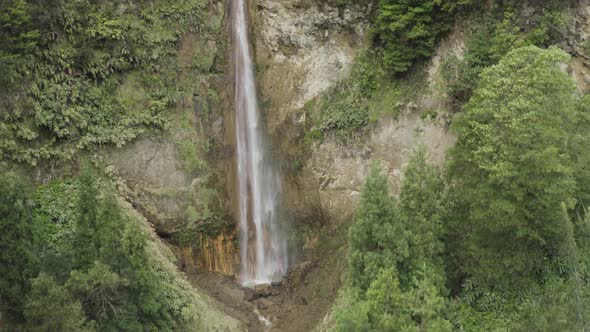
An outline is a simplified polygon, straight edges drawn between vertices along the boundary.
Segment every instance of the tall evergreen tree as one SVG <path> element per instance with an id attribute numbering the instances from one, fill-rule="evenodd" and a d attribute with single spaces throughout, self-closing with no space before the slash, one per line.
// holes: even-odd
<path id="1" fill-rule="evenodd" d="M 75 234 L 73 242 L 73 249 L 75 252 L 76 268 L 82 268 L 89 267 L 98 258 L 99 250 L 99 242 L 97 238 L 99 193 L 95 179 L 90 168 L 86 167 L 81 174 L 80 181 L 78 204 L 78 216 L 75 227 Z"/>
<path id="2" fill-rule="evenodd" d="M 407 71 L 416 59 L 429 57 L 434 49 L 436 38 L 444 31 L 448 30 L 455 11 L 460 6 L 470 3 L 470 0 L 379 0 L 377 15 L 373 28 L 374 37 L 383 47 L 385 65 L 394 72 L 399 73 Z"/>
<path id="3" fill-rule="evenodd" d="M 571 79 L 557 64 L 569 61 L 568 55 L 556 48 L 544 50 L 532 46 L 513 50 L 496 65 L 484 71 L 478 88 L 454 126 L 459 139 L 451 155 L 450 174 L 459 204 L 450 225 L 451 237 L 461 241 L 456 247 L 461 252 L 455 266 L 460 266 L 473 283 L 492 288 L 510 287 L 522 282 L 543 278 L 549 272 L 558 273 L 560 259 L 567 255 L 560 250 L 567 236 L 564 231 L 561 204 L 571 208 L 575 205 L 576 181 L 574 176 L 575 162 L 567 141 L 577 120 L 575 88 Z"/>
<path id="4" fill-rule="evenodd" d="M 443 196 L 445 190 L 443 181 L 439 171 L 427 162 L 426 150 L 424 146 L 420 146 L 406 167 L 399 197 L 399 207 L 405 231 L 404 235 L 409 247 L 409 257 L 398 264 L 401 284 L 410 283 L 415 272 L 422 269 L 425 264 L 434 272 L 431 277 L 436 280 L 436 284 L 442 291 L 445 286 L 443 255 L 444 251 L 442 218 L 444 205 Z"/>
<path id="5" fill-rule="evenodd" d="M 27 321 L 26 325 L 27 330 L 39 332 L 68 331 L 73 331 L 82 332 L 94 330 L 93 324 L 87 321 L 79 301 L 73 297 L 71 293 L 63 286 L 58 285 L 51 276 L 43 273 L 33 280 L 31 293 L 28 295 L 24 313 Z"/>
<path id="6" fill-rule="evenodd" d="M 0 301 L 5 304 L 15 320 L 22 320 L 22 312 L 25 294 L 30 290 L 30 278 L 34 277 L 38 272 L 37 250 L 39 233 L 39 227 L 34 221 L 32 214 L 34 203 L 31 197 L 29 186 L 22 178 L 11 172 L 0 175 Z"/>
<path id="7" fill-rule="evenodd" d="M 436 169 L 427 163 L 425 148 L 420 148 L 406 169 L 398 205 L 389 194 L 387 177 L 375 166 L 366 180 L 354 223 L 350 229 L 350 260 L 352 301 L 351 308 L 338 313 L 338 330 L 343 331 L 363 331 L 367 330 L 386 331 L 392 330 L 415 331 L 425 330 L 450 331 L 452 326 L 443 316 L 446 300 L 446 295 L 443 254 L 441 210 L 444 187 L 441 178 Z"/>
<path id="8" fill-rule="evenodd" d="M 408 253 L 407 244 L 403 238 L 404 231 L 399 221 L 399 215 L 393 199 L 389 193 L 388 180 L 378 166 L 373 166 L 366 180 L 354 221 L 349 232 L 349 249 L 350 269 L 352 286 L 363 292 L 367 290 L 382 268 L 396 265 L 401 257 L 407 257 Z"/>

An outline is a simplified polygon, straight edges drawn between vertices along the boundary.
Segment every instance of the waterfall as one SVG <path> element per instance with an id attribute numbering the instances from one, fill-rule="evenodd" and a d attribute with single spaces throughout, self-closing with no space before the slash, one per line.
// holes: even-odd
<path id="1" fill-rule="evenodd" d="M 255 82 L 250 47 L 246 5 L 245 0 L 232 0 L 232 11 L 235 82 L 237 173 L 239 212 L 241 269 L 240 280 L 242 284 L 254 284 L 267 283 L 281 278 L 287 270 L 288 264 L 286 239 L 280 227 L 277 212 L 281 191 L 279 177 L 265 148 L 263 127 L 259 118 Z"/>

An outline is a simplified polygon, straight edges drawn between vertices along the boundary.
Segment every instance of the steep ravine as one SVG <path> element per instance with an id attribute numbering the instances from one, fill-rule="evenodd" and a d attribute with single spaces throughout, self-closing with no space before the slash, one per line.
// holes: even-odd
<path id="1" fill-rule="evenodd" d="M 203 272 L 197 258 L 186 262 L 186 253 L 180 257 L 192 283 L 223 304 L 226 313 L 245 322 L 250 330 L 261 330 L 265 327 L 253 311 L 257 310 L 272 323 L 271 330 L 282 331 L 310 331 L 323 321 L 329 320 L 330 309 L 344 281 L 347 228 L 357 201 L 362 181 L 373 159 L 382 161 L 392 176 L 394 189 L 399 184 L 403 168 L 414 148 L 420 143 L 436 142 L 430 149 L 437 162 L 442 161 L 445 150 L 454 142 L 442 123 L 422 121 L 415 105 L 408 105 L 406 112 L 397 119 L 386 117 L 370 128 L 366 140 L 349 143 L 333 138 L 314 143 L 301 168 L 293 167 L 293 156 L 301 147 L 301 137 L 306 125 L 302 110 L 305 103 L 319 96 L 339 81 L 348 77 L 355 58 L 364 45 L 369 22 L 367 18 L 372 9 L 370 4 L 359 4 L 345 9 L 332 6 L 328 3 L 265 0 L 250 4 L 260 103 L 275 156 L 279 160 L 283 174 L 284 197 L 281 205 L 285 214 L 295 222 L 292 236 L 299 236 L 298 259 L 299 263 L 292 268 L 280 286 L 274 286 L 270 296 L 253 299 L 248 291 L 237 285 L 234 273 L 218 270 L 227 276 Z M 232 146 L 235 139 L 231 93 L 226 88 L 219 106 L 224 108 L 219 132 L 223 133 L 224 146 Z M 226 162 L 235 157 L 235 149 L 231 148 L 225 160 L 226 180 L 224 187 L 228 193 L 235 193 L 234 169 Z M 216 244 L 203 249 L 217 256 Z M 231 71 L 226 64 L 225 82 L 231 81 Z M 232 210 L 236 209 L 235 194 L 229 194 Z M 434 103 L 431 97 L 424 97 L 424 103 Z"/>
<path id="2" fill-rule="evenodd" d="M 257 80 L 261 107 L 271 139 L 275 158 L 279 160 L 283 176 L 284 197 L 282 203 L 283 213 L 295 222 L 293 237 L 298 235 L 298 264 L 291 269 L 281 285 L 275 285 L 268 295 L 257 298 L 236 283 L 238 252 L 232 250 L 233 234 L 228 233 L 200 241 L 201 247 L 177 249 L 179 264 L 195 287 L 202 290 L 215 300 L 213 306 L 242 322 L 244 329 L 260 332 L 266 328 L 255 311 L 272 321 L 271 331 L 309 331 L 330 324 L 330 310 L 345 279 L 347 229 L 358 201 L 362 184 L 371 164 L 377 161 L 383 165 L 391 181 L 393 192 L 398 193 L 404 169 L 415 148 L 422 143 L 427 149 L 432 162 L 443 164 L 447 149 L 456 141 L 447 128 L 452 116 L 449 97 L 440 89 L 442 59 L 451 54 L 463 56 L 465 33 L 460 23 L 439 43 L 433 57 L 418 69 L 424 77 L 413 100 L 396 106 L 400 114 L 383 116 L 366 127 L 360 139 L 346 140 L 328 135 L 323 140 L 305 144 L 302 139 L 310 121 L 303 110 L 306 104 L 320 97 L 338 82 L 348 77 L 355 58 L 365 45 L 369 23 L 367 18 L 373 9 L 369 3 L 338 8 L 329 2 L 293 0 L 261 0 L 250 2 Z M 186 205 L 182 200 L 192 195 L 203 180 L 187 173 L 173 143 L 160 140 L 143 139 L 129 148 L 132 152 L 114 152 L 112 158 L 117 171 L 134 186 L 138 195 L 130 198 L 138 210 L 145 213 L 161 235 L 168 237 L 178 231 L 177 227 L 185 218 Z M 226 49 L 226 60 L 215 75 L 200 78 L 194 90 L 214 91 L 218 97 L 206 101 L 211 111 L 207 120 L 191 119 L 191 129 L 177 135 L 180 142 L 194 133 L 193 141 L 212 136 L 215 142 L 215 151 L 206 158 L 216 178 L 215 186 L 221 192 L 225 207 L 236 221 L 234 121 L 232 89 L 231 50 Z M 586 67 L 582 58 L 575 58 L 571 71 L 583 90 L 587 85 Z M 229 35 L 227 17 L 228 5 L 215 1 L 216 14 L 223 17 L 219 31 Z M 188 53 L 201 52 L 202 38 L 187 36 L 184 46 Z M 195 100 L 187 97 L 186 106 L 196 114 L 200 109 Z M 422 116 L 432 112 L 439 114 L 433 119 Z M 303 148 L 306 154 L 299 160 Z M 217 43 L 209 40 L 203 44 Z"/>
<path id="3" fill-rule="evenodd" d="M 253 300 L 247 291 L 236 284 L 234 275 L 226 276 L 194 271 L 188 275 L 194 284 L 225 305 L 227 313 L 247 323 L 250 330 L 259 330 L 265 328 L 254 312 L 255 308 L 272 323 L 271 330 L 282 331 L 310 331 L 323 322 L 329 322 L 330 309 L 344 281 L 347 228 L 357 202 L 362 181 L 373 161 L 380 160 L 391 175 L 393 188 L 397 190 L 403 169 L 415 147 L 422 143 L 426 144 L 435 162 L 442 162 L 446 149 L 455 141 L 447 132 L 445 122 L 422 120 L 420 113 L 445 103 L 436 94 L 434 83 L 425 87 L 418 104 L 403 105 L 405 110 L 398 118 L 385 117 L 370 127 L 363 141 L 347 142 L 334 137 L 313 143 L 301 167 L 293 167 L 293 157 L 302 147 L 301 136 L 307 124 L 301 108 L 308 102 L 319 96 L 339 81 L 348 77 L 355 58 L 364 45 L 369 22 L 367 18 L 372 9 L 370 4 L 360 4 L 345 9 L 332 6 L 328 3 L 265 0 L 251 5 L 257 76 L 261 107 L 274 150 L 275 158 L 280 161 L 285 195 L 281 207 L 295 223 L 293 236 L 299 236 L 299 263 L 292 268 L 281 285 L 273 287 L 271 295 Z M 233 113 L 226 110 L 223 125 L 226 145 L 233 143 Z M 442 43 L 441 52 L 455 51 L 454 45 Z M 429 69 L 434 77 L 438 74 L 435 60 Z M 230 191 L 233 175 L 229 175 L 226 190 Z"/>
<path id="4" fill-rule="evenodd" d="M 367 19 L 373 9 L 369 3 L 358 2 L 343 8 L 334 6 L 329 2 L 289 0 L 260 0 L 253 9 L 254 35 L 259 93 L 268 131 L 271 135 L 275 154 L 282 164 L 284 192 L 283 209 L 292 217 L 301 233 L 300 263 L 294 267 L 283 285 L 277 288 L 277 294 L 252 303 L 273 322 L 272 331 L 296 331 L 323 330 L 331 325 L 330 310 L 345 279 L 346 263 L 346 239 L 347 229 L 359 199 L 362 183 L 372 163 L 380 162 L 391 181 L 390 185 L 396 195 L 399 191 L 403 171 L 415 149 L 420 145 L 424 145 L 432 162 L 439 165 L 444 164 L 446 152 L 455 142 L 455 138 L 448 128 L 453 116 L 451 101 L 442 87 L 442 61 L 451 55 L 463 57 L 467 30 L 463 22 L 457 22 L 453 28 L 438 44 L 432 58 L 420 65 L 411 75 L 423 76 L 412 99 L 388 107 L 400 109 L 397 114 L 383 116 L 366 127 L 361 138 L 347 141 L 334 136 L 328 136 L 307 146 L 302 138 L 309 127 L 309 121 L 303 108 L 348 76 L 355 58 L 365 45 L 369 23 Z M 587 90 L 588 76 L 584 58 L 576 56 L 569 71 L 582 91 Z M 586 10 L 573 14 L 578 36 L 587 30 Z M 218 293 L 224 293 L 223 281 L 212 288 Z M 227 303 L 228 295 L 218 295 L 219 299 Z M 571 43 L 573 55 L 579 40 Z M 305 149 L 304 159 L 299 161 L 301 149 Z M 434 118 L 424 115 L 435 114 Z"/>

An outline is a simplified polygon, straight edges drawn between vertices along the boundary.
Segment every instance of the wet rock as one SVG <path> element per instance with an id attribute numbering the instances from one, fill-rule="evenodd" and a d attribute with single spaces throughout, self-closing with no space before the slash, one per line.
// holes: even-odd
<path id="1" fill-rule="evenodd" d="M 273 302 L 268 299 L 264 298 L 262 298 L 256 301 L 256 302 L 258 309 L 265 310 L 263 309 L 267 309 L 273 306 L 274 304 Z"/>
<path id="2" fill-rule="evenodd" d="M 269 296 L 272 292 L 272 288 L 270 284 L 259 284 L 261 285 L 257 285 L 254 287 L 254 291 L 259 295 L 265 297 Z"/>
<path id="3" fill-rule="evenodd" d="M 272 296 L 276 296 L 280 294 L 280 291 L 279 290 L 275 288 L 276 289 L 272 289 L 271 294 Z"/>
<path id="4" fill-rule="evenodd" d="M 272 287 L 280 287 L 282 285 L 283 281 L 281 280 L 279 281 L 272 281 L 271 284 Z"/>
<path id="5" fill-rule="evenodd" d="M 243 290 L 244 296 L 244 300 L 251 302 L 260 298 L 260 295 L 254 290 L 250 288 L 244 288 Z"/>

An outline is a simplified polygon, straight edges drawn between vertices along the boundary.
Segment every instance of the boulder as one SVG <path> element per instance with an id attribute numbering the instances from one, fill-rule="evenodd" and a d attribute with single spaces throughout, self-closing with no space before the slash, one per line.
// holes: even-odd
<path id="1" fill-rule="evenodd" d="M 264 298 L 262 298 L 256 301 L 257 307 L 258 309 L 262 310 L 267 309 L 273 306 L 274 304 L 273 302 L 268 299 Z"/>
<path id="2" fill-rule="evenodd" d="M 244 296 L 244 300 L 251 302 L 260 298 L 260 295 L 254 290 L 250 288 L 244 288 L 243 290 Z"/>
<path id="3" fill-rule="evenodd" d="M 254 291 L 259 295 L 265 297 L 270 296 L 272 293 L 272 288 L 270 284 L 259 284 L 261 285 L 257 285 L 254 287 Z"/>

